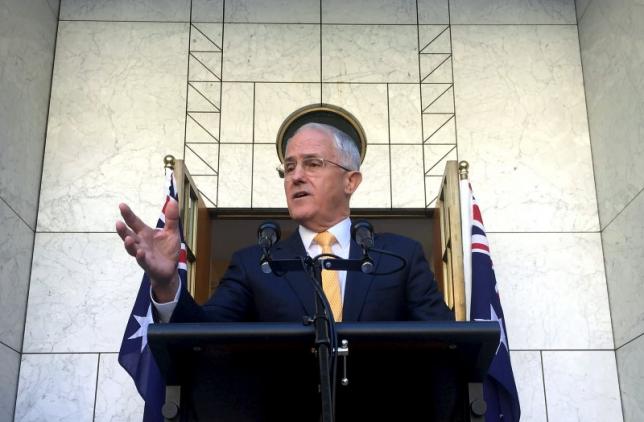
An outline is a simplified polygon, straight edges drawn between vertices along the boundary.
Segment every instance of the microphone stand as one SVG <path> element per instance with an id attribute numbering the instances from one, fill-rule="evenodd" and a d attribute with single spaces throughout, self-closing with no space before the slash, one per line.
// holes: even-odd
<path id="1" fill-rule="evenodd" d="M 315 312 L 313 323 L 315 330 L 315 348 L 319 367 L 322 422 L 334 422 L 334 405 L 332 391 L 332 381 L 330 371 L 329 358 L 331 351 L 331 340 L 327 321 L 332 313 L 316 288 Z M 353 259 L 330 259 L 323 255 L 314 258 L 298 259 L 291 259 L 271 260 L 269 256 L 263 256 L 261 266 L 265 268 L 264 264 L 267 263 L 272 271 L 277 273 L 291 271 L 306 271 L 318 286 L 322 287 L 322 278 L 321 273 L 323 269 L 331 270 L 356 271 L 363 271 L 363 264 L 368 261 L 368 257 L 359 260 Z"/>

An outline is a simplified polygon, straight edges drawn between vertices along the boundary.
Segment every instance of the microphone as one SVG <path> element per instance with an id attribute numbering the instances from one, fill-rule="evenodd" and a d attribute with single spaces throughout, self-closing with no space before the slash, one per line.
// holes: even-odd
<path id="1" fill-rule="evenodd" d="M 374 272 L 374 265 L 372 260 L 368 255 L 368 250 L 374 247 L 373 232 L 373 227 L 367 220 L 359 220 L 354 223 L 351 230 L 351 235 L 354 241 L 362 248 L 364 256 L 363 257 L 363 262 L 361 266 L 362 272 L 368 274 Z"/>
<path id="2" fill-rule="evenodd" d="M 262 256 L 260 260 L 260 267 L 263 272 L 267 274 L 272 272 L 270 265 L 270 255 L 269 251 L 273 245 L 274 245 L 280 240 L 281 232 L 279 225 L 277 223 L 270 221 L 266 221 L 259 225 L 257 232 L 258 244 L 262 250 Z"/>
<path id="3" fill-rule="evenodd" d="M 368 221 L 364 220 L 360 220 L 353 224 L 351 231 L 351 235 L 355 242 L 362 247 L 365 252 L 373 247 L 374 243 L 373 236 L 373 227 Z"/>

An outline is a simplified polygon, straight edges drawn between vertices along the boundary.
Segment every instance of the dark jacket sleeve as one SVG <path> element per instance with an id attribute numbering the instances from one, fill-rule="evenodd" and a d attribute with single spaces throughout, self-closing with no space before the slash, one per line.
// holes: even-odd
<path id="1" fill-rule="evenodd" d="M 250 286 L 249 279 L 244 265 L 243 252 L 237 252 L 232 257 L 231 262 L 214 295 L 201 307 L 197 304 L 184 286 L 181 291 L 179 301 L 169 322 L 233 322 L 252 321 L 256 319 L 254 312 L 254 301 Z"/>
<path id="2" fill-rule="evenodd" d="M 406 283 L 407 320 L 454 320 L 454 315 L 444 302 L 443 295 L 438 289 L 433 273 L 430 269 L 421 245 L 414 241 L 414 247 L 408 264 L 409 272 Z"/>

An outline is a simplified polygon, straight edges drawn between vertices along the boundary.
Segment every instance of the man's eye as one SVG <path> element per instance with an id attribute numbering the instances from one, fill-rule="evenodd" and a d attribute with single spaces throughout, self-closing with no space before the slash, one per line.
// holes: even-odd
<path id="1" fill-rule="evenodd" d="M 307 167 L 312 168 L 317 168 L 322 166 L 323 164 L 324 163 L 320 160 L 315 159 L 311 160 L 307 160 L 306 165 Z"/>
<path id="2" fill-rule="evenodd" d="M 296 164 L 293 163 L 289 163 L 284 166 L 284 170 L 286 173 L 290 173 L 294 171 L 296 167 Z"/>

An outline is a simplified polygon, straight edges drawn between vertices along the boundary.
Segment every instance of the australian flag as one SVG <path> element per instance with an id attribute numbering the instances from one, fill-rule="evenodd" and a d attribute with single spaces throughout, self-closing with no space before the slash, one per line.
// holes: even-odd
<path id="1" fill-rule="evenodd" d="M 475 321 L 495 321 L 499 324 L 501 331 L 500 341 L 484 382 L 484 397 L 487 404 L 486 422 L 518 422 L 520 417 L 520 408 L 518 394 L 511 365 L 506 328 L 488 243 L 480 210 L 472 193 L 471 186 L 468 186 L 471 197 L 472 210 L 471 233 L 471 264 L 472 274 L 470 320 Z"/>
<path id="2" fill-rule="evenodd" d="M 143 277 L 132 311 L 125 330 L 118 358 L 119 363 L 129 374 L 133 379 L 138 391 L 145 402 L 143 422 L 158 422 L 164 420 L 161 412 L 161 408 L 165 400 L 165 385 L 147 342 L 147 330 L 149 325 L 154 323 L 152 305 L 150 295 L 150 280 L 146 272 Z M 166 176 L 166 199 L 156 226 L 162 229 L 165 225 L 165 212 L 169 201 L 177 201 L 176 184 L 171 170 Z M 179 226 L 181 237 L 181 248 L 179 256 L 178 271 L 182 285 L 186 286 L 187 269 L 186 262 L 187 254 L 180 223 Z"/>

